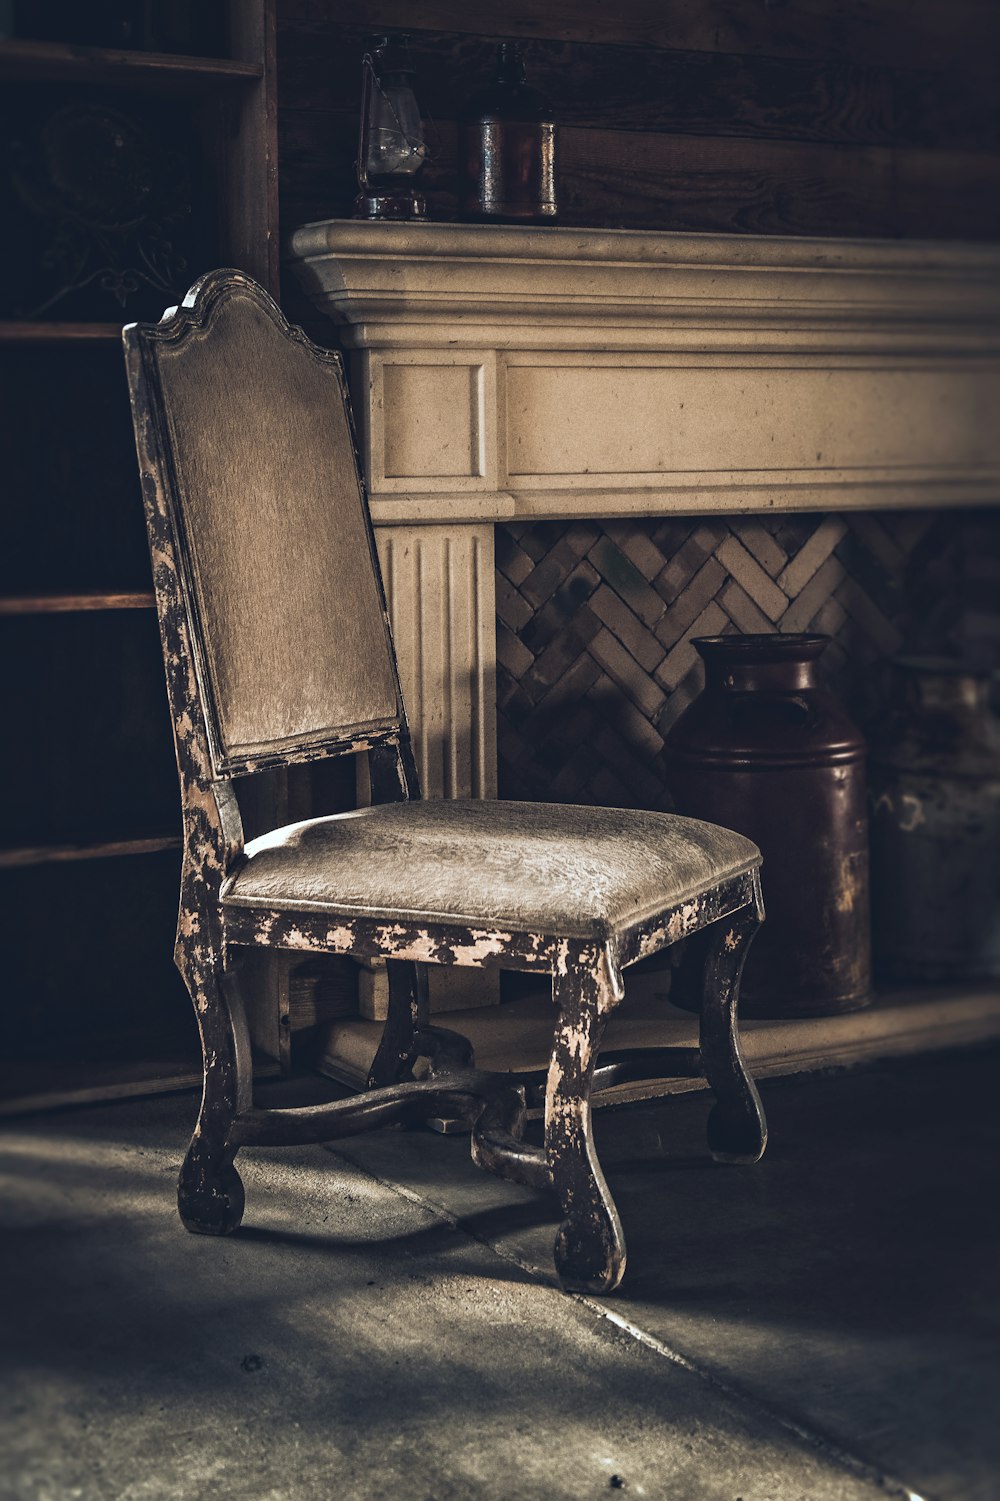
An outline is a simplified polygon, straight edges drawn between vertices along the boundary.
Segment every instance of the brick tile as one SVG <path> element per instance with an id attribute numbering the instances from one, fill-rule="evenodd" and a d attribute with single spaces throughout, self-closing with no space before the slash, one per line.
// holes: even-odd
<path id="1" fill-rule="evenodd" d="M 669 650 L 680 638 L 705 607 L 716 595 L 726 579 L 725 570 L 715 557 L 709 557 L 669 605 L 664 616 L 655 629 L 655 634 L 665 648 Z"/>
<path id="2" fill-rule="evenodd" d="M 899 613 L 902 603 L 902 573 L 887 570 L 879 556 L 868 550 L 857 533 L 851 529 L 836 549 L 835 554 L 844 566 L 846 575 L 861 587 L 884 614 L 893 616 Z"/>
<path id="3" fill-rule="evenodd" d="M 688 517 L 669 516 L 652 520 L 649 524 L 649 535 L 651 540 L 663 555 L 665 559 L 671 558 L 683 545 L 696 528 L 697 523 Z"/>
<path id="4" fill-rule="evenodd" d="M 714 551 L 719 543 L 729 532 L 724 522 L 711 525 L 700 525 L 687 539 L 655 581 L 657 590 L 668 603 L 685 587 L 691 577 Z"/>
<path id="5" fill-rule="evenodd" d="M 652 718 L 658 711 L 662 702 L 663 694 L 652 679 L 639 667 L 635 660 L 606 628 L 602 628 L 589 644 L 588 649 L 595 659 L 647 717 Z"/>
<path id="6" fill-rule="evenodd" d="M 536 607 L 541 606 L 580 562 L 578 556 L 571 544 L 564 537 L 538 563 L 520 585 L 521 593 L 529 603 Z"/>
<path id="7" fill-rule="evenodd" d="M 703 679 L 700 667 L 696 665 L 682 680 L 667 700 L 657 722 L 658 730 L 665 740 L 670 730 L 701 690 Z M 669 790 L 669 777 L 665 770 L 668 780 Z"/>
<path id="8" fill-rule="evenodd" d="M 568 626 L 556 636 L 536 659 L 525 675 L 523 685 L 528 693 L 536 702 L 565 672 L 597 633 L 605 629 L 585 604 L 573 617 Z"/>
<path id="9" fill-rule="evenodd" d="M 534 659 L 531 653 L 522 643 L 517 636 L 506 627 L 502 622 L 498 622 L 497 631 L 497 654 L 498 662 L 503 665 L 512 676 L 519 679 L 533 666 Z"/>
<path id="10" fill-rule="evenodd" d="M 588 698 L 595 706 L 605 720 L 611 718 L 625 740 L 643 761 L 655 761 L 662 748 L 662 737 L 646 715 L 639 711 L 606 674 L 602 673 L 589 691 Z M 610 713 L 607 705 L 614 705 Z"/>
<path id="11" fill-rule="evenodd" d="M 838 516 L 827 516 L 816 528 L 779 577 L 777 582 L 790 598 L 797 596 L 827 559 L 844 536 L 847 530 L 846 522 Z"/>
<path id="12" fill-rule="evenodd" d="M 934 515 L 926 512 L 911 512 L 892 518 L 895 540 L 902 551 L 908 554 L 917 546 L 934 524 Z"/>
<path id="13" fill-rule="evenodd" d="M 570 755 L 574 754 L 578 747 L 591 745 L 594 732 L 594 712 L 589 700 L 576 702 L 568 711 L 538 715 L 531 721 L 530 736 L 535 746 L 536 761 L 553 775 Z"/>
<path id="14" fill-rule="evenodd" d="M 531 571 L 535 564 L 506 526 L 498 524 L 495 530 L 495 558 L 498 569 L 516 588 Z"/>
<path id="15" fill-rule="evenodd" d="M 590 607 L 646 671 L 651 672 L 663 658 L 664 649 L 653 635 L 613 590 L 602 583 L 590 599 Z"/>
<path id="16" fill-rule="evenodd" d="M 595 802 L 602 806 L 613 807 L 636 808 L 641 806 L 634 795 L 606 764 L 602 769 L 591 781 L 590 788 L 594 795 Z"/>
<path id="17" fill-rule="evenodd" d="M 632 518 L 605 523 L 605 530 L 615 544 L 639 570 L 647 581 L 652 581 L 667 564 L 667 559 L 645 530 L 638 525 Z"/>
<path id="18" fill-rule="evenodd" d="M 846 518 L 849 532 L 853 533 L 867 550 L 878 558 L 883 567 L 891 574 L 898 574 L 905 563 L 906 553 L 881 520 L 874 516 L 863 513 L 853 513 Z"/>
<path id="19" fill-rule="evenodd" d="M 497 709 L 508 713 L 514 721 L 532 710 L 532 702 L 523 689 L 519 680 L 513 676 L 498 661 L 497 670 Z"/>
<path id="20" fill-rule="evenodd" d="M 567 523 L 563 521 L 527 523 L 519 538 L 520 544 L 536 564 L 544 558 L 546 554 L 554 548 L 567 529 Z"/>
<path id="21" fill-rule="evenodd" d="M 582 558 L 600 537 L 602 529 L 600 525 L 588 520 L 582 520 L 571 523 L 566 532 L 563 541 L 572 549 L 576 556 Z"/>
<path id="22" fill-rule="evenodd" d="M 787 607 L 788 601 L 786 594 L 743 546 L 735 536 L 729 535 L 716 550 L 716 556 L 730 574 L 769 618 L 774 622 L 780 619 Z"/>
<path id="23" fill-rule="evenodd" d="M 592 547 L 588 556 L 605 580 L 647 626 L 652 626 L 661 618 L 665 608 L 664 600 L 646 581 L 638 569 L 614 544 L 605 533 Z"/>
<path id="24" fill-rule="evenodd" d="M 584 560 L 572 571 L 520 631 L 522 641 L 536 655 L 544 650 L 549 641 L 566 626 L 587 602 L 600 582 L 599 574 Z"/>
<path id="25" fill-rule="evenodd" d="M 658 684 L 668 692 L 673 692 L 685 676 L 699 661 L 698 653 L 691 643 L 693 637 L 721 634 L 730 623 L 728 617 L 719 605 L 713 601 L 704 609 L 669 653 L 654 675 Z"/>
<path id="26" fill-rule="evenodd" d="M 585 649 L 540 699 L 535 707 L 539 714 L 582 700 L 592 685 L 601 676 L 601 669 Z"/>
<path id="27" fill-rule="evenodd" d="M 640 797 L 642 806 L 658 799 L 661 794 L 664 780 L 658 767 L 647 766 L 638 758 L 626 743 L 619 731 L 614 701 L 608 700 L 605 706 L 610 712 L 596 730 L 593 744 L 604 760 L 612 765 L 617 773 L 626 775 L 629 784 Z"/>
<path id="28" fill-rule="evenodd" d="M 785 551 L 762 524 L 751 521 L 730 522 L 732 529 L 742 543 L 773 578 L 777 577 L 789 560 Z"/>
<path id="29" fill-rule="evenodd" d="M 843 580 L 836 591 L 836 598 L 846 611 L 862 628 L 885 655 L 892 655 L 899 651 L 902 644 L 902 636 L 894 624 L 879 610 L 870 597 L 854 580 L 848 577 Z"/>
<path id="30" fill-rule="evenodd" d="M 717 597 L 719 603 L 739 631 L 746 634 L 766 634 L 774 631 L 775 625 L 758 607 L 735 580 L 730 579 Z"/>
<path id="31" fill-rule="evenodd" d="M 814 516 L 784 516 L 775 518 L 774 523 L 767 523 L 767 529 L 791 559 L 805 544 L 815 529 L 816 523 Z"/>
<path id="32" fill-rule="evenodd" d="M 848 618 L 845 611 L 835 598 L 831 597 L 820 608 L 815 614 L 811 623 L 813 629 L 831 636 L 836 636 L 843 628 Z"/>
<path id="33" fill-rule="evenodd" d="M 817 612 L 844 576 L 844 567 L 835 556 L 830 556 L 816 572 L 802 591 L 790 605 L 781 621 L 781 631 L 786 632 L 798 632 L 806 630 Z"/>
<path id="34" fill-rule="evenodd" d="M 534 745 L 517 729 L 508 722 L 498 720 L 498 746 L 502 744 L 504 761 L 516 769 L 529 767 L 534 761 Z"/>
<path id="35" fill-rule="evenodd" d="M 533 612 L 531 607 L 506 576 L 498 572 L 495 584 L 497 614 L 512 631 L 519 632 L 531 620 Z"/>
<path id="36" fill-rule="evenodd" d="M 595 776 L 599 774 L 600 763 L 589 744 L 580 747 L 572 754 L 550 783 L 552 801 L 593 803 L 590 791 Z"/>

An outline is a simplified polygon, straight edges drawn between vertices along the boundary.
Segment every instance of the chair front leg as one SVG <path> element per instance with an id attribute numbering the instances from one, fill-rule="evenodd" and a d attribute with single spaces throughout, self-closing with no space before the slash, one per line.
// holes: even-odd
<path id="1" fill-rule="evenodd" d="M 626 1248 L 620 1220 L 596 1156 L 593 1140 L 590 1095 L 594 1068 L 607 1015 L 621 996 L 620 974 L 612 977 L 605 954 L 594 963 L 592 949 L 589 965 L 581 952 L 575 959 L 571 952 L 552 977 L 556 1016 L 554 1037 L 545 1098 L 545 1151 L 548 1170 L 564 1216 L 555 1241 L 555 1263 L 561 1283 L 568 1291 L 610 1293 L 620 1282 L 625 1270 Z"/>
<path id="2" fill-rule="evenodd" d="M 244 1208 L 244 1189 L 234 1165 L 236 1150 L 230 1139 L 234 1118 L 252 1107 L 252 1061 L 248 1029 L 235 975 L 220 964 L 204 968 L 182 967 L 182 974 L 194 1004 L 202 1042 L 204 1069 L 203 1095 L 198 1121 L 178 1179 L 178 1208 L 182 1223 L 193 1233 L 213 1235 L 231 1234 L 240 1225 Z"/>
<path id="3" fill-rule="evenodd" d="M 706 930 L 707 943 L 700 1016 L 700 1046 L 704 1073 L 717 1098 L 708 1120 L 708 1144 L 713 1157 L 720 1162 L 751 1164 L 762 1158 L 767 1142 L 766 1120 L 757 1089 L 745 1063 L 738 1034 L 737 1013 L 741 975 L 749 946 L 763 919 L 760 904 L 744 908 Z"/>

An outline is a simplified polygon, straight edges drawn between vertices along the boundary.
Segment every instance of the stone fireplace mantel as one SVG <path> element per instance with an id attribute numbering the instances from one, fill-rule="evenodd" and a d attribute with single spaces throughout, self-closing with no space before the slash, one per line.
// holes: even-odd
<path id="1" fill-rule="evenodd" d="M 502 521 L 928 508 L 986 505 L 1000 498 L 1000 247 L 564 229 L 329 221 L 303 226 L 291 236 L 291 261 L 314 304 L 335 321 L 349 357 L 354 409 L 423 791 L 432 798 L 497 795 L 494 523 Z M 933 1002 L 873 1016 L 862 1046 L 857 1025 L 823 1043 L 825 1063 L 933 1045 L 938 1019 Z M 361 1021 L 336 1044 L 335 1072 L 361 1078 L 374 1042 Z M 994 996 L 971 1003 L 968 1036 L 994 1035 L 1000 1025 L 1000 1009 Z M 477 972 L 475 996 L 461 986 L 431 995 L 434 1009 L 496 1000 Z M 756 1063 L 785 1072 L 792 1056 L 784 1033 Z M 952 1006 L 949 1036 L 958 1037 L 959 1010 Z"/>
<path id="2" fill-rule="evenodd" d="M 987 246 L 447 225 L 405 225 L 329 221 L 299 228 L 290 242 L 297 269 L 314 302 L 337 321 L 352 356 L 355 395 L 375 523 L 486 521 L 525 517 L 648 515 L 663 512 L 834 509 L 991 502 L 1000 489 L 1000 249 Z"/>
<path id="3" fill-rule="evenodd" d="M 961 506 L 996 502 L 1000 492 L 1000 247 L 542 228 L 324 221 L 299 228 L 291 238 L 292 263 L 315 304 L 337 322 L 350 358 L 354 406 L 424 789 L 431 796 L 496 795 L 493 523 L 504 519 Z"/>

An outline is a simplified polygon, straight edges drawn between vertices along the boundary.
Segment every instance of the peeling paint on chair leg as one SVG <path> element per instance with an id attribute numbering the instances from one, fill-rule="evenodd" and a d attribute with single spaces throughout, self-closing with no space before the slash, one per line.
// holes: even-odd
<path id="1" fill-rule="evenodd" d="M 557 1015 L 545 1099 L 545 1152 L 551 1178 L 564 1215 L 555 1243 L 555 1262 L 560 1279 L 567 1290 L 600 1293 L 613 1291 L 625 1273 L 626 1251 L 620 1220 L 598 1162 L 593 1143 L 590 1096 L 594 1067 L 605 1020 L 617 1001 L 608 955 L 578 946 L 563 945 L 553 973 L 553 992 Z"/>
<path id="2" fill-rule="evenodd" d="M 189 967 L 182 971 L 195 1006 L 204 1054 L 204 1079 L 202 1100 L 198 1120 L 178 1178 L 178 1210 L 185 1227 L 194 1233 L 217 1235 L 233 1233 L 242 1220 L 244 1205 L 243 1184 L 233 1164 L 237 1149 L 232 1142 L 232 1129 L 237 1116 L 251 1108 L 252 1085 L 250 1045 L 234 975 L 215 968 L 199 973 Z"/>

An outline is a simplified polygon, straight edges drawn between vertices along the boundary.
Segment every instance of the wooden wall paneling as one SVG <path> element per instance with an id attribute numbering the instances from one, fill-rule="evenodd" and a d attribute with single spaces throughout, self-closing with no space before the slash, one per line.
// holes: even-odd
<path id="1" fill-rule="evenodd" d="M 937 151 L 898 152 L 876 146 L 848 148 L 804 142 L 755 140 L 735 137 L 644 133 L 563 127 L 560 133 L 560 223 L 573 225 L 701 231 L 990 240 L 1000 235 L 1000 155 Z M 356 121 L 337 111 L 320 116 L 290 111 L 283 114 L 281 129 L 283 171 L 287 179 L 282 218 L 289 227 L 323 217 L 349 217 L 356 189 L 353 164 Z M 424 172 L 423 185 L 433 218 L 457 217 L 455 125 L 442 121 L 437 125 L 434 155 Z"/>
<path id="2" fill-rule="evenodd" d="M 561 126 L 561 220 L 564 224 L 705 231 L 991 239 L 1000 233 L 1000 100 L 996 49 L 979 53 L 970 39 L 1000 31 L 1000 10 L 969 0 L 966 34 L 944 46 L 938 6 L 906 5 L 905 39 L 894 49 L 871 45 L 873 37 L 904 19 L 897 1 L 841 7 L 818 0 L 807 9 L 724 6 L 669 8 L 635 5 L 609 18 L 592 6 L 492 4 L 472 15 L 448 5 L 422 6 L 416 31 L 410 6 L 359 2 L 331 11 L 308 0 L 287 0 L 280 13 L 280 133 L 285 229 L 316 218 L 350 215 L 353 200 L 360 62 L 364 38 L 374 24 L 404 24 L 410 32 L 417 71 L 416 89 L 427 126 L 429 158 L 423 181 L 432 218 L 456 217 L 456 117 L 464 101 L 490 76 L 494 41 L 505 34 L 524 37 L 531 79 L 551 96 Z M 714 16 L 712 28 L 702 26 L 706 8 Z"/>
<path id="3" fill-rule="evenodd" d="M 536 40 L 523 43 L 529 81 L 548 96 L 561 123 L 579 127 L 739 136 L 896 147 L 941 145 L 979 152 L 1000 145 L 1000 103 L 994 79 L 970 77 L 929 64 L 915 71 L 834 58 L 792 58 Z M 355 118 L 360 85 L 360 59 L 370 27 L 336 24 L 308 25 L 290 20 L 281 37 L 280 87 L 282 108 L 305 112 L 339 110 Z M 432 136 L 435 121 L 453 120 L 466 99 L 491 79 L 497 50 L 495 37 L 421 29 L 410 32 L 417 97 Z"/>
<path id="4" fill-rule="evenodd" d="M 416 27 L 481 35 L 784 57 L 829 58 L 899 67 L 962 66 L 991 72 L 1000 35 L 1000 11 L 991 0 L 953 0 L 945 6 L 938 0 L 802 0 L 795 4 L 751 4 L 744 0 L 623 0 L 612 6 L 601 0 L 490 0 L 489 4 L 470 6 L 463 0 L 426 0 L 416 13 L 411 0 L 341 0 L 335 9 L 338 23 L 412 31 Z M 323 27 L 331 22 L 330 0 L 290 0 L 283 9 L 301 25 Z"/>

